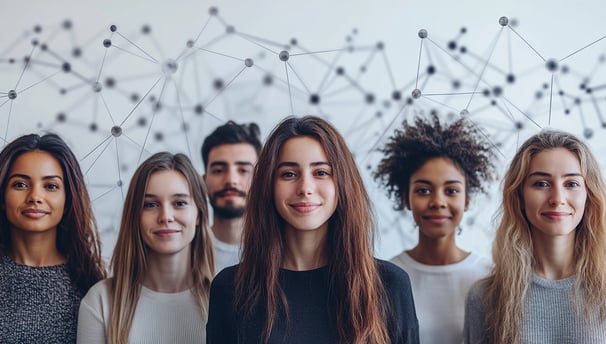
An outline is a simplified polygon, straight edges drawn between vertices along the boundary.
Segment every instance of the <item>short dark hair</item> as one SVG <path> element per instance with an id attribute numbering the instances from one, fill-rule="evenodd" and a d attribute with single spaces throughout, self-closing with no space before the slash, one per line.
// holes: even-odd
<path id="1" fill-rule="evenodd" d="M 258 155 L 261 149 L 262 144 L 261 143 L 259 126 L 253 122 L 246 124 L 238 124 L 230 120 L 226 123 L 218 127 L 210 134 L 205 138 L 201 150 L 205 170 L 208 163 L 208 157 L 210 152 L 214 147 L 225 144 L 229 144 L 246 143 L 252 145 Z"/>

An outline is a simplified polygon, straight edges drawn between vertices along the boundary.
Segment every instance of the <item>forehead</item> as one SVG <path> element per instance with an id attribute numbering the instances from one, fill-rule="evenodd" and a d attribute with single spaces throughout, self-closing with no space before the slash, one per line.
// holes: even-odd
<path id="1" fill-rule="evenodd" d="M 279 162 L 286 161 L 306 163 L 313 162 L 328 162 L 328 160 L 325 152 L 319 141 L 313 138 L 305 136 L 301 136 L 299 137 L 294 137 L 287 140 L 280 149 L 279 158 Z"/>
<path id="2" fill-rule="evenodd" d="M 554 174 L 558 174 L 581 173 L 581 169 L 580 162 L 576 154 L 564 148 L 556 148 L 539 152 L 532 157 L 529 166 L 528 174 L 529 174 L 539 171 Z"/>
<path id="3" fill-rule="evenodd" d="M 37 174 L 44 175 L 56 175 L 63 176 L 63 171 L 59 162 L 53 155 L 47 152 L 38 150 L 33 151 L 27 152 L 22 154 L 16 158 L 11 167 L 11 174 L 16 173 L 28 175 L 33 175 Z"/>
<path id="4" fill-rule="evenodd" d="M 411 176 L 411 181 L 418 179 L 437 181 L 465 181 L 465 175 L 452 159 L 444 157 L 436 157 L 429 159 L 418 168 Z"/>
<path id="5" fill-rule="evenodd" d="M 220 161 L 229 162 L 236 161 L 255 162 L 257 159 L 257 153 L 253 145 L 246 143 L 235 143 L 233 144 L 224 144 L 213 147 L 209 152 L 208 161 L 209 164 L 213 162 Z"/>
<path id="6" fill-rule="evenodd" d="M 165 170 L 161 171 L 158 171 L 151 174 L 148 180 L 146 188 L 146 193 L 157 194 L 155 195 L 166 194 L 188 194 L 190 189 L 187 179 L 180 172 L 173 170 Z"/>

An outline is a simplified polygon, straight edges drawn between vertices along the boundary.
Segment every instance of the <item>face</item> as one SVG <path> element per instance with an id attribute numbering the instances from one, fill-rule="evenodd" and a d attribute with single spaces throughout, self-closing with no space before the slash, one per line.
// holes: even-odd
<path id="1" fill-rule="evenodd" d="M 466 181 L 464 175 L 451 159 L 445 158 L 431 158 L 410 176 L 408 207 L 412 212 L 414 219 L 420 230 L 420 235 L 428 238 L 437 239 L 449 236 L 453 236 L 460 222 L 468 204 L 468 199 L 466 195 Z"/>
<path id="2" fill-rule="evenodd" d="M 172 170 L 154 172 L 149 178 L 145 193 L 143 208 L 141 214 L 141 233 L 144 242 L 151 252 L 164 255 L 184 254 L 189 256 L 189 247 L 195 235 L 196 226 L 198 222 L 198 209 L 191 194 L 189 184 L 186 179 L 180 172 Z"/>
<path id="3" fill-rule="evenodd" d="M 208 160 L 207 173 L 204 178 L 210 197 L 210 202 L 214 211 L 214 216 L 227 219 L 239 218 L 243 215 L 245 204 L 245 199 L 250 187 L 254 165 L 257 159 L 257 154 L 255 148 L 251 145 L 247 143 L 237 143 L 235 144 L 225 144 L 217 146 L 210 150 Z"/>
<path id="4" fill-rule="evenodd" d="M 585 207 L 587 196 L 585 181 L 582 175 L 579 161 L 575 154 L 563 148 L 557 148 L 538 153 L 531 160 L 528 173 L 523 186 L 523 204 L 527 219 L 530 223 L 532 233 L 538 235 L 557 236 L 574 235 L 576 228 L 582 219 Z"/>
<path id="5" fill-rule="evenodd" d="M 280 150 L 278 167 L 274 184 L 274 200 L 277 211 L 287 224 L 287 230 L 311 231 L 316 230 L 326 230 L 328 226 L 328 221 L 336 209 L 337 203 L 336 185 L 333 178 L 332 167 L 323 149 L 318 141 L 309 137 L 295 137 L 286 141 Z"/>
<path id="6" fill-rule="evenodd" d="M 22 154 L 15 160 L 8 174 L 8 179 L 5 194 L 6 215 L 13 231 L 36 233 L 55 231 L 63 216 L 66 198 L 66 193 L 64 183 L 64 174 L 59 162 L 50 153 L 36 150 Z"/>

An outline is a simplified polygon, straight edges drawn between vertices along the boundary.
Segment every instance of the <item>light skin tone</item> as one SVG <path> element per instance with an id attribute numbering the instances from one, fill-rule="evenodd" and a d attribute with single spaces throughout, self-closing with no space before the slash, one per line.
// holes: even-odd
<path id="1" fill-rule="evenodd" d="M 469 253 L 457 247 L 455 243 L 455 234 L 469 202 L 466 190 L 466 183 L 465 176 L 451 159 L 439 157 L 430 159 L 411 175 L 409 189 L 409 193 L 406 206 L 412 213 L 419 230 L 419 237 L 418 244 L 412 249 L 406 252 L 415 260 L 426 265 L 444 265 L 456 263 L 467 257 Z"/>
<path id="2" fill-rule="evenodd" d="M 32 266 L 51 266 L 65 263 L 66 259 L 61 255 L 56 246 L 57 227 L 63 217 L 66 198 L 63 171 L 58 161 L 49 153 L 37 150 L 22 154 L 14 162 L 8 174 L 8 180 L 6 190 L 4 195 L 6 216 L 11 227 L 11 245 L 9 254 L 17 263 Z"/>
<path id="3" fill-rule="evenodd" d="M 141 214 L 141 231 L 142 239 L 147 249 L 148 270 L 146 272 L 143 285 L 155 291 L 167 293 L 173 293 L 191 289 L 193 282 L 191 275 L 191 243 L 195 235 L 197 223 L 199 225 L 198 209 L 192 197 L 189 184 L 184 176 L 179 171 L 169 170 L 155 172 L 150 176 L 145 192 L 144 204 Z"/>
<path id="4" fill-rule="evenodd" d="M 280 150 L 278 167 L 274 184 L 274 200 L 276 209 L 286 224 L 286 248 L 282 268 L 299 271 L 315 269 L 327 265 L 326 239 L 328 228 L 328 221 L 335 211 L 337 204 L 337 195 L 336 184 L 333 178 L 332 167 L 323 149 L 318 141 L 309 137 L 302 136 L 288 139 Z"/>
<path id="5" fill-rule="evenodd" d="M 562 148 L 557 148 L 538 153 L 531 160 L 528 173 L 523 185 L 523 197 L 524 211 L 529 222 L 535 260 L 535 273 L 544 278 L 554 280 L 570 277 L 575 272 L 574 247 L 576 229 L 583 217 L 587 196 L 587 191 L 578 158 L 574 153 Z"/>
<path id="6" fill-rule="evenodd" d="M 256 149 L 249 143 L 237 143 L 235 144 L 225 144 L 214 147 L 210 150 L 204 178 L 214 208 L 239 208 L 243 209 L 246 205 L 246 196 L 249 192 L 253 171 L 257 158 Z M 217 239 L 225 243 L 240 244 L 243 227 L 243 217 L 225 218 L 218 216 L 215 210 L 213 217 L 212 231 Z"/>

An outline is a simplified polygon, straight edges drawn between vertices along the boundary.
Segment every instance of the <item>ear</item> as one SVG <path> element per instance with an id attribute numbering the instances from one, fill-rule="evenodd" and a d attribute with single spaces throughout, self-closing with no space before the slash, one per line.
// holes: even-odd
<path id="1" fill-rule="evenodd" d="M 465 211 L 467 211 L 469 207 L 470 202 L 470 198 L 468 194 L 466 197 L 465 204 L 464 212 Z"/>

